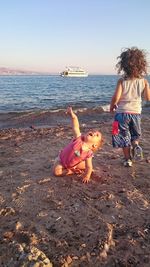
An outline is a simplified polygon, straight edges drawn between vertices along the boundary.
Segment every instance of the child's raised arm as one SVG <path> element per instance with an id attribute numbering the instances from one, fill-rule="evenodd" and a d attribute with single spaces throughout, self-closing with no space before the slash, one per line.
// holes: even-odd
<path id="1" fill-rule="evenodd" d="M 81 134 L 79 124 L 78 117 L 77 116 L 73 111 L 71 107 L 68 107 L 67 111 L 67 115 L 68 113 L 71 117 L 72 121 L 72 127 L 75 138 L 79 137 Z"/>

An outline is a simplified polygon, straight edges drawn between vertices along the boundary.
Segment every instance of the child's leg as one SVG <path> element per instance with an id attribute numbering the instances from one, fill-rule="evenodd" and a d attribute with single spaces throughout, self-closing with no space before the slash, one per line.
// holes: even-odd
<path id="1" fill-rule="evenodd" d="M 115 147 L 120 147 L 122 148 L 125 160 L 126 161 L 131 160 L 131 135 L 130 130 L 131 118 L 131 114 L 129 114 L 119 113 L 115 115 L 115 122 L 113 125 L 112 134 L 113 132 L 112 139 L 114 148 Z M 115 129 L 114 127 L 115 125 Z"/>
<path id="2" fill-rule="evenodd" d="M 54 165 L 53 170 L 54 175 L 57 176 L 62 176 L 63 174 L 63 166 L 60 164 L 56 164 L 58 165 Z"/>
<path id="3" fill-rule="evenodd" d="M 135 155 L 134 156 L 135 152 L 134 154 L 135 147 L 139 145 L 139 139 L 135 139 L 137 140 L 133 140 L 132 142 L 132 146 L 131 153 L 133 159 Z"/>
<path id="4" fill-rule="evenodd" d="M 81 170 L 85 170 L 85 161 L 82 161 L 76 165 L 75 168 Z"/>
<path id="5" fill-rule="evenodd" d="M 135 148 L 139 145 L 139 143 L 141 135 L 141 115 L 139 114 L 133 114 L 132 117 L 132 123 L 130 133 L 131 131 L 131 140 L 133 149 L 132 150 L 132 154 L 133 158 L 135 156 L 134 153 Z"/>
<path id="6" fill-rule="evenodd" d="M 59 159 L 59 157 L 57 157 L 54 162 L 53 169 L 53 174 L 56 176 L 61 176 L 65 175 L 67 170 L 63 167 Z"/>
<path id="7" fill-rule="evenodd" d="M 81 162 L 74 167 L 73 169 L 74 173 L 79 174 L 83 173 L 86 168 L 86 166 L 85 161 L 83 161 Z M 94 171 L 93 169 L 92 171 Z"/>
<path id="8" fill-rule="evenodd" d="M 133 146 L 135 146 L 139 144 L 139 140 L 141 136 L 141 115 L 139 114 L 132 114 L 131 127 L 130 131 L 131 135 L 131 141 Z"/>
<path id="9" fill-rule="evenodd" d="M 53 174 L 56 176 L 63 176 L 72 174 L 76 172 L 76 170 L 75 172 L 76 168 L 74 169 L 68 169 L 64 168 L 59 159 L 59 157 L 57 157 L 54 162 L 53 170 Z"/>
<path id="10" fill-rule="evenodd" d="M 82 173 L 85 169 L 85 161 L 83 161 L 81 162 L 74 167 L 73 167 L 72 171 L 76 174 L 82 174 Z"/>
<path id="11" fill-rule="evenodd" d="M 129 147 L 123 147 L 124 158 L 127 159 L 125 160 L 131 159 L 131 146 L 127 146 Z"/>

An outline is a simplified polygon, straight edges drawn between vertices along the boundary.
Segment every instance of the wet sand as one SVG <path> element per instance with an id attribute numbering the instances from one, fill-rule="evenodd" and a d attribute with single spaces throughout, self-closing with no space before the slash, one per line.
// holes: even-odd
<path id="1" fill-rule="evenodd" d="M 90 183 L 86 185 L 82 183 L 82 176 L 71 175 L 67 177 L 55 178 L 52 173 L 51 168 L 58 151 L 73 137 L 69 120 L 63 112 L 59 114 L 51 114 L 47 112 L 26 114 L 10 114 L 0 115 L 0 217 L 1 226 L 0 231 L 0 266 L 17 267 L 24 266 L 85 267 L 83 266 L 98 267 L 102 266 L 111 267 L 115 266 L 120 267 L 131 266 L 150 267 L 150 154 L 150 118 L 148 113 L 143 114 L 142 123 L 143 134 L 141 142 L 144 153 L 144 159 L 140 162 L 134 162 L 133 168 L 126 168 L 122 166 L 122 150 L 113 149 L 111 143 L 111 132 L 112 114 L 95 111 L 78 113 L 82 132 L 92 128 L 97 128 L 101 130 L 105 138 L 105 142 L 101 150 L 96 153 L 93 160 L 94 170 Z"/>

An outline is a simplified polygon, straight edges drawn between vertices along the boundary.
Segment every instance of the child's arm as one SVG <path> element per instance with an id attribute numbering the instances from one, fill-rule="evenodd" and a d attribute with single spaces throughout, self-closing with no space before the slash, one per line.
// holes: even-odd
<path id="1" fill-rule="evenodd" d="M 83 183 L 88 183 L 90 179 L 93 169 L 92 161 L 92 157 L 88 158 L 87 158 L 85 162 L 85 171 L 83 179 Z"/>
<path id="2" fill-rule="evenodd" d="M 120 99 L 122 92 L 122 79 L 119 79 L 117 84 L 116 89 L 111 101 L 110 108 L 110 112 L 113 112 L 115 107 L 118 103 Z"/>
<path id="3" fill-rule="evenodd" d="M 67 112 L 71 117 L 72 121 L 72 127 L 74 134 L 75 138 L 79 137 L 81 134 L 79 124 L 78 117 L 77 116 L 73 111 L 71 107 L 68 107 Z"/>
<path id="4" fill-rule="evenodd" d="M 144 98 L 146 101 L 150 101 L 150 89 L 148 81 L 145 79 L 145 83 L 144 94 Z"/>

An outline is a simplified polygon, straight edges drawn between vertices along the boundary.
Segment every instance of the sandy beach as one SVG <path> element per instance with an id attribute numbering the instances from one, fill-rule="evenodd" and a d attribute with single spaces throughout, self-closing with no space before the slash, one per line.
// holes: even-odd
<path id="1" fill-rule="evenodd" d="M 99 128 L 106 139 L 101 150 L 96 153 L 93 160 L 94 172 L 89 184 L 83 184 L 81 176 L 72 175 L 59 178 L 53 176 L 51 167 L 60 149 L 72 139 L 72 132 L 69 118 L 62 112 L 58 115 L 47 112 L 24 114 L 0 114 L 0 220 L 1 224 L 0 233 L 0 267 L 7 267 L 39 267 L 43 266 L 64 267 L 98 267 L 102 266 L 109 267 L 150 267 L 150 261 L 150 145 L 150 118 L 148 112 L 143 113 L 142 124 L 143 133 L 141 143 L 144 153 L 144 160 L 134 163 L 132 168 L 126 168 L 122 166 L 122 150 L 113 149 L 111 143 L 111 125 L 113 118 L 111 114 L 96 110 L 92 113 L 87 111 L 78 113 L 82 132 L 92 128 Z"/>

